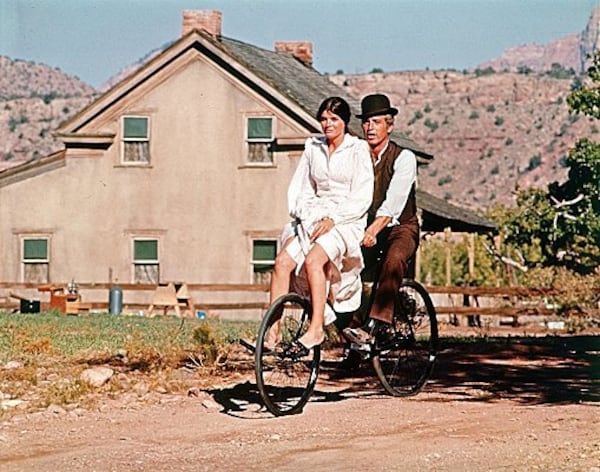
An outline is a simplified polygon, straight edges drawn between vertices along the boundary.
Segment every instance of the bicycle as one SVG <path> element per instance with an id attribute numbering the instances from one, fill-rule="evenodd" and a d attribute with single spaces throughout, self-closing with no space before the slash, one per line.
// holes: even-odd
<path id="1" fill-rule="evenodd" d="M 255 375 L 260 396 L 266 408 L 275 416 L 291 415 L 301 412 L 313 393 L 319 373 L 321 354 L 321 346 L 312 347 L 307 356 L 299 357 L 290 346 L 306 331 L 312 312 L 312 305 L 308 297 L 294 293 L 289 293 L 278 298 L 267 310 L 260 325 L 255 351 Z M 392 323 L 386 330 L 375 337 L 375 341 L 360 350 L 363 359 L 370 359 L 384 390 L 391 395 L 401 397 L 414 395 L 422 390 L 430 376 L 435 362 L 438 348 L 438 330 L 435 308 L 425 287 L 413 279 L 404 279 L 397 295 Z M 264 343 L 275 322 L 279 322 L 280 339 L 276 346 L 270 347 Z M 374 284 L 367 306 L 371 306 L 376 288 Z M 350 349 L 357 349 L 356 344 Z"/>

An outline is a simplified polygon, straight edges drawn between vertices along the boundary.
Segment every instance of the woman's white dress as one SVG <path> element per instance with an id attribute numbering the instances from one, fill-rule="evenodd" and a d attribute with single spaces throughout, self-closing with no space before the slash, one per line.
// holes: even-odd
<path id="1" fill-rule="evenodd" d="M 335 224 L 331 231 L 319 237 L 315 242 L 323 248 L 332 262 L 329 266 L 327 272 L 329 283 L 329 296 L 336 311 L 345 312 L 357 309 L 360 304 L 362 286 L 360 276 L 364 264 L 360 247 L 366 225 L 367 212 L 372 200 L 374 179 L 372 162 L 368 145 L 365 141 L 346 133 L 340 146 L 329 157 L 326 138 L 310 138 L 306 141 L 304 151 L 290 184 L 288 192 L 288 203 L 290 216 L 301 221 L 301 227 L 297 229 L 294 222 L 287 225 L 282 234 L 282 243 L 299 232 L 301 233 L 285 248 L 298 265 L 298 269 L 302 268 L 304 257 L 311 245 L 307 237 L 312 231 L 316 223 L 324 217 L 330 217 Z"/>

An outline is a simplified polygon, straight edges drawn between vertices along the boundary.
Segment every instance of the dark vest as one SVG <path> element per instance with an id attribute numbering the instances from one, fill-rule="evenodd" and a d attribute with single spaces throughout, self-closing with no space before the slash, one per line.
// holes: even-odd
<path id="1" fill-rule="evenodd" d="M 374 192 L 372 204 L 368 211 L 369 223 L 374 219 L 377 211 L 385 199 L 387 190 L 393 175 L 394 167 L 395 162 L 403 148 L 394 142 L 390 141 L 386 150 L 382 156 L 378 165 L 374 167 Z M 416 215 L 416 208 L 415 185 L 413 184 L 410 191 L 406 205 L 399 219 L 401 223 Z"/>

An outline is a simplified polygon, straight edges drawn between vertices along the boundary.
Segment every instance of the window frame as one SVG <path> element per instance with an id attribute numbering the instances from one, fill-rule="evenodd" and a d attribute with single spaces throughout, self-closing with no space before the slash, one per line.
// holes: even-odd
<path id="1" fill-rule="evenodd" d="M 272 167 L 275 165 L 274 150 L 268 151 L 270 155 L 270 161 L 264 162 L 254 161 L 250 160 L 250 144 L 257 144 L 274 145 L 275 141 L 276 117 L 271 114 L 254 114 L 250 115 L 245 115 L 244 123 L 245 123 L 244 135 L 245 157 L 245 165 L 249 166 L 264 167 Z M 267 138 L 252 138 L 249 136 L 250 126 L 250 121 L 254 119 L 269 119 L 271 123 L 270 136 Z"/>
<path id="2" fill-rule="evenodd" d="M 49 283 L 50 281 L 51 241 L 50 235 L 44 234 L 28 234 L 20 236 L 20 255 L 21 277 L 21 281 L 24 283 L 36 283 L 26 280 L 26 266 L 29 264 L 46 264 L 46 274 L 45 281 L 39 283 Z M 38 258 L 26 259 L 25 249 L 26 241 L 32 241 L 35 240 L 43 240 L 46 244 L 45 250 L 46 254 L 46 258 Z"/>
<path id="3" fill-rule="evenodd" d="M 151 162 L 151 154 L 150 150 L 151 138 L 151 119 L 149 115 L 133 114 L 127 114 L 122 116 L 121 117 L 121 143 L 120 164 L 126 166 L 150 166 Z M 125 150 L 127 143 L 147 143 L 148 153 L 148 159 L 145 161 L 131 161 L 125 160 Z M 146 137 L 144 138 L 137 137 L 131 138 L 125 136 L 125 123 L 127 119 L 142 119 L 146 120 Z"/>
<path id="4" fill-rule="evenodd" d="M 144 265 L 151 265 L 157 267 L 157 277 L 156 284 L 160 283 L 160 250 L 161 242 L 159 237 L 145 236 L 131 236 L 131 281 L 135 284 L 141 283 L 136 280 L 136 267 Z M 156 241 L 156 259 L 136 259 L 136 241 Z"/>

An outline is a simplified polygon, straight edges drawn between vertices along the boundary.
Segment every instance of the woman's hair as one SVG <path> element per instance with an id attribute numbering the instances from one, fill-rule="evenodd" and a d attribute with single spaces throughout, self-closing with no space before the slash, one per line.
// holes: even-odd
<path id="1" fill-rule="evenodd" d="M 317 120 L 321 121 L 321 116 L 325 111 L 329 111 L 339 116 L 343 120 L 346 125 L 346 133 L 348 130 L 348 124 L 351 117 L 351 113 L 349 104 L 343 99 L 339 97 L 329 97 L 322 102 L 316 114 Z"/>

